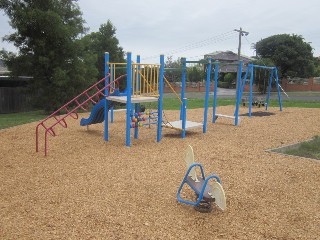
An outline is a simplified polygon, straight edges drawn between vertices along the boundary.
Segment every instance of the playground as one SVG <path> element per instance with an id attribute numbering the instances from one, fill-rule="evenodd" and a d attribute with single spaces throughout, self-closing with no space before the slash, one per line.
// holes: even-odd
<path id="1" fill-rule="evenodd" d="M 34 131 L 37 122 L 1 130 L 1 165 L 0 238 L 5 239 L 192 239 L 200 238 L 207 239 L 315 239 L 319 236 L 320 182 L 320 166 L 318 161 L 280 155 L 265 150 L 299 142 L 310 138 L 320 131 L 319 119 L 320 109 L 287 108 L 281 112 L 276 108 L 269 108 L 270 116 L 257 117 L 254 113 L 262 108 L 252 108 L 253 117 L 244 116 L 247 112 L 247 107 L 240 107 L 241 125 L 234 126 L 231 119 L 221 118 L 214 124 L 208 122 L 207 131 L 204 135 L 201 129 L 192 129 L 186 133 L 186 138 L 181 138 L 180 133 L 168 128 L 163 129 L 161 143 L 156 142 L 156 125 L 150 128 L 140 128 L 140 138 L 132 140 L 132 147 L 125 146 L 125 131 L 126 119 L 125 112 L 115 112 L 115 122 L 109 125 L 109 142 L 103 140 L 103 123 L 90 126 L 89 130 L 79 125 L 79 120 L 68 120 L 68 128 L 57 128 L 56 132 L 59 137 L 50 138 L 50 150 L 48 156 L 35 152 L 35 136 Z M 221 178 L 227 201 L 227 208 L 224 212 L 216 208 L 210 213 L 198 213 L 192 206 L 178 203 L 176 193 L 186 170 L 184 159 L 186 149 L 189 144 L 193 147 L 196 161 L 204 166 L 206 174 L 215 173 Z M 188 110 L 188 116 L 196 121 L 202 121 L 203 109 Z M 217 112 L 232 115 L 235 106 L 221 107 L 217 106 Z M 166 111 L 167 118 L 174 119 L 179 117 L 180 111 Z M 185 197 L 194 198 L 193 192 L 186 192 Z M 81 113 L 79 117 L 88 117 L 89 113 Z M 40 146 L 43 150 L 43 141 Z"/>
<path id="2" fill-rule="evenodd" d="M 160 55 L 160 64 L 141 63 L 139 54 L 135 63 L 131 60 L 131 53 L 127 53 L 127 63 L 109 63 L 109 54 L 105 52 L 105 77 L 71 100 L 39 123 L 31 123 L 0 131 L 1 141 L 1 202 L 0 237 L 4 239 L 48 239 L 52 238 L 67 239 L 228 239 L 314 239 L 319 235 L 320 181 L 319 161 L 277 154 L 266 150 L 295 143 L 309 139 L 320 132 L 319 120 L 320 109 L 288 108 L 283 112 L 277 68 L 251 64 L 244 66 L 241 61 L 237 65 L 239 70 L 235 106 L 218 106 L 217 89 L 219 77 L 219 62 L 210 60 L 192 61 L 182 58 L 182 90 L 180 95 L 173 90 L 181 110 L 163 110 L 163 86 L 171 83 L 165 78 L 164 55 Z M 187 64 L 200 64 L 206 73 L 204 105 L 201 109 L 187 109 L 188 101 L 185 95 Z M 268 71 L 268 95 L 261 108 L 254 107 L 255 103 L 252 90 L 254 79 L 254 71 L 259 68 Z M 269 106 L 272 84 L 276 85 L 279 108 Z M 250 84 L 250 91 L 245 104 L 240 104 L 246 83 Z M 197 175 L 191 168 L 202 165 L 206 176 Z M 114 110 L 115 101 L 125 105 L 125 109 L 118 111 Z M 146 109 L 147 103 L 155 103 L 156 109 Z M 211 79 L 214 83 L 213 94 L 209 91 Z M 121 89 L 119 84 L 124 78 L 126 86 Z M 207 184 L 209 179 L 216 180 L 211 184 Z M 209 107 L 210 95 L 214 99 Z M 213 210 L 204 214 L 212 206 Z M 86 111 L 90 103 L 92 108 Z"/>

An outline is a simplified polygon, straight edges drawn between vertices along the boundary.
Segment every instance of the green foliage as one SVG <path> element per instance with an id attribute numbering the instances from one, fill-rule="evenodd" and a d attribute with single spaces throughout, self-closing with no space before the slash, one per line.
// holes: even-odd
<path id="1" fill-rule="evenodd" d="M 320 57 L 316 57 L 318 58 L 314 58 L 315 69 L 314 76 L 316 77 L 320 77 Z"/>
<path id="2" fill-rule="evenodd" d="M 9 17 L 11 26 L 17 31 L 5 37 L 5 40 L 13 43 L 19 49 L 19 53 L 15 54 L 2 51 L 1 54 L 13 76 L 24 75 L 32 76 L 33 78 L 29 85 L 29 90 L 34 96 L 34 105 L 49 111 L 56 109 L 71 98 L 93 83 L 97 73 L 94 66 L 93 56 L 89 53 L 84 54 L 81 47 L 76 41 L 79 35 L 85 32 L 83 24 L 82 14 L 76 2 L 72 0 L 49 0 L 45 1 L 39 0 L 18 0 L 14 1 L 2 1 L 0 7 Z"/>
<path id="3" fill-rule="evenodd" d="M 302 36 L 285 34 L 279 34 L 263 39 L 256 44 L 256 50 L 257 54 L 260 58 L 271 59 L 279 69 L 280 76 L 287 77 L 309 77 L 313 76 L 314 70 L 314 66 L 312 48 L 310 44 L 306 42 L 304 42 L 304 38 Z"/>
<path id="4" fill-rule="evenodd" d="M 224 74 L 225 73 L 221 74 L 222 81 L 219 81 L 218 83 L 218 87 L 227 88 L 231 88 L 233 87 L 233 83 L 237 82 L 236 81 L 237 75 L 236 73 L 226 73 Z"/>
<path id="5" fill-rule="evenodd" d="M 235 80 L 236 76 L 236 74 L 232 73 L 228 73 L 224 75 L 224 79 L 222 79 L 226 82 L 231 82 Z"/>
<path id="6" fill-rule="evenodd" d="M 205 78 L 205 74 L 203 69 L 201 65 L 195 65 L 197 66 L 187 67 L 187 81 L 192 82 L 200 82 L 204 80 Z"/>
<path id="7" fill-rule="evenodd" d="M 265 94 L 266 94 L 269 83 L 270 71 L 271 70 L 259 68 L 255 68 L 254 71 L 254 82 L 258 87 L 260 93 Z M 261 58 L 262 59 L 255 60 L 253 63 L 256 65 L 272 67 L 276 66 L 275 65 L 271 59 L 267 59 Z"/>
<path id="8" fill-rule="evenodd" d="M 218 81 L 218 87 L 221 88 L 229 88 L 229 82 L 226 82 Z"/>
<path id="9" fill-rule="evenodd" d="M 166 61 L 165 62 L 165 76 L 169 82 L 181 82 L 182 76 L 182 71 L 181 60 L 179 57 L 178 59 L 174 61 L 172 60 L 172 56 L 168 56 Z"/>
<path id="10" fill-rule="evenodd" d="M 98 79 L 102 79 L 104 76 L 104 52 L 108 52 L 110 56 L 110 62 L 125 62 L 123 49 L 119 46 L 119 42 L 115 35 L 116 29 L 109 19 L 106 24 L 102 24 L 99 29 L 99 32 L 93 32 L 89 34 L 84 37 L 79 41 L 85 51 L 89 54 L 93 54 L 97 57 L 95 66 L 98 70 Z"/>

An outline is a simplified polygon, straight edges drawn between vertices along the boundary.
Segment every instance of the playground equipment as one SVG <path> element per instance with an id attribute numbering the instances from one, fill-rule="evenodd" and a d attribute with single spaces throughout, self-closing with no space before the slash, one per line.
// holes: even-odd
<path id="1" fill-rule="evenodd" d="M 177 198 L 179 202 L 191 205 L 193 205 L 197 211 L 204 212 L 210 212 L 212 209 L 211 203 L 213 202 L 222 210 L 226 210 L 226 200 L 224 191 L 221 185 L 221 181 L 219 177 L 215 175 L 211 175 L 206 178 L 204 174 L 203 168 L 201 164 L 195 162 L 194 157 L 194 153 L 192 147 L 189 145 L 186 152 L 186 157 L 185 159 L 187 167 L 187 171 L 183 180 L 177 192 Z M 195 192 L 197 199 L 196 201 L 185 200 L 181 198 L 181 192 L 185 183 Z M 195 167 L 199 167 L 201 171 L 201 177 L 198 177 L 196 171 Z M 217 181 L 211 181 L 209 184 L 210 179 L 214 179 Z"/>
<path id="2" fill-rule="evenodd" d="M 168 85 L 175 94 L 180 102 L 180 120 L 171 122 L 167 122 L 162 125 L 163 127 L 180 130 L 182 138 L 185 138 L 186 132 L 189 128 L 190 129 L 201 127 L 203 128 L 203 133 L 206 133 L 207 129 L 208 107 L 209 100 L 210 84 L 210 77 L 211 73 L 212 59 L 210 58 L 206 60 L 194 61 L 189 61 L 185 58 L 181 58 L 182 68 L 182 80 L 181 93 L 181 97 L 174 91 L 169 82 L 165 77 L 164 79 Z M 205 92 L 204 113 L 203 122 L 201 123 L 188 120 L 187 122 L 187 99 L 185 96 L 186 83 L 187 75 L 187 64 L 191 64 L 189 63 L 196 64 L 201 64 L 205 66 L 206 70 L 206 88 Z"/>
<path id="3" fill-rule="evenodd" d="M 126 91 L 121 95 L 111 95 L 114 89 L 111 87 L 109 92 L 109 89 L 105 88 L 106 104 L 107 107 L 112 102 L 126 103 L 126 146 L 131 146 L 131 129 L 134 129 L 134 138 L 138 138 L 139 132 L 139 127 L 140 127 L 152 124 L 157 124 L 157 142 L 161 140 L 162 109 L 163 87 L 164 59 L 164 55 L 160 55 L 160 64 L 144 64 L 140 63 L 140 57 L 138 54 L 136 63 L 132 63 L 132 56 L 131 52 L 127 52 L 127 63 L 115 63 L 109 62 L 109 53 L 105 53 L 105 75 L 110 74 L 110 79 L 106 78 L 105 84 L 108 85 L 111 78 L 111 81 L 116 78 L 116 74 L 119 68 L 126 67 L 127 76 L 126 87 Z M 141 123 L 145 121 L 143 118 L 136 118 L 135 115 L 140 113 L 140 103 L 158 102 L 158 113 L 156 117 L 152 115 L 152 122 Z M 105 141 L 109 141 L 109 126 L 108 121 L 104 121 L 104 137 Z M 108 119 L 109 112 L 105 110 L 104 115 L 105 119 Z"/>
<path id="4" fill-rule="evenodd" d="M 67 129 L 66 118 L 70 116 L 75 119 L 79 118 L 77 112 L 80 109 L 86 110 L 89 102 L 95 104 L 88 119 L 81 119 L 80 126 L 90 126 L 88 125 L 104 122 L 104 137 L 105 141 L 109 141 L 109 112 L 111 113 L 110 119 L 113 123 L 113 108 L 114 102 L 126 103 L 126 146 L 131 146 L 131 129 L 134 129 L 134 138 L 138 139 L 139 131 L 139 127 L 157 125 L 157 142 L 161 141 L 163 127 L 179 130 L 182 132 L 180 137 L 185 138 L 187 129 L 202 127 L 204 134 L 207 130 L 208 109 L 210 86 L 210 80 L 212 64 L 212 59 L 196 61 L 189 61 L 185 58 L 181 58 L 182 64 L 182 82 L 181 97 L 174 91 L 169 82 L 164 76 L 164 55 L 160 55 L 160 64 L 144 64 L 140 63 L 140 57 L 138 54 L 136 63 L 132 63 L 132 53 L 127 52 L 127 63 L 115 63 L 109 62 L 109 53 L 105 53 L 105 77 L 40 122 L 36 127 L 36 151 L 39 152 L 39 128 L 45 129 L 44 138 L 45 155 L 47 155 L 48 143 L 48 135 L 57 136 L 54 129 L 58 124 Z M 203 122 L 200 123 L 187 120 L 187 100 L 185 96 L 187 70 L 186 66 L 191 63 L 194 64 L 201 64 L 205 66 L 206 74 L 206 84 L 204 108 Z M 250 84 L 249 115 L 251 118 L 253 73 L 253 69 L 259 67 L 271 70 L 268 92 L 268 96 L 266 106 L 267 110 L 270 94 L 272 81 L 274 77 L 277 85 L 280 108 L 282 110 L 280 91 L 280 86 L 278 82 L 278 76 L 276 67 L 267 67 L 250 64 L 242 81 L 240 73 L 237 80 L 240 87 L 237 92 L 236 107 L 234 117 L 216 113 L 219 62 L 214 62 L 215 66 L 214 71 L 214 79 L 213 112 L 212 122 L 214 123 L 218 117 L 223 117 L 234 119 L 235 125 L 239 125 L 239 105 L 247 77 L 250 73 Z M 163 94 L 164 80 L 180 100 L 180 120 L 171 122 L 163 122 Z M 152 115 L 145 113 L 140 110 L 140 103 L 157 102 L 158 108 Z M 119 82 L 126 78 L 126 87 L 124 91 L 120 92 Z M 240 60 L 238 70 L 242 74 L 242 63 Z M 146 117 L 136 117 L 136 114 L 140 114 L 149 115 Z M 121 75 L 122 69 L 126 69 L 126 73 Z M 100 87 L 101 83 L 105 86 Z"/>
<path id="5" fill-rule="evenodd" d="M 219 74 L 219 62 L 215 62 L 214 75 L 214 87 L 213 102 L 213 106 L 212 123 L 215 123 L 218 117 L 225 118 L 233 119 L 234 120 L 234 124 L 236 127 L 240 123 L 239 112 L 240 94 L 240 93 L 238 90 L 236 93 L 236 106 L 235 111 L 233 116 L 221 114 L 217 114 L 216 112 L 217 102 L 217 93 Z M 241 80 L 242 65 L 243 65 L 242 61 L 239 61 L 238 66 L 238 72 L 240 72 L 240 74 L 238 74 L 237 82 L 239 87 Z"/>
<path id="6" fill-rule="evenodd" d="M 104 137 L 105 141 L 109 141 L 109 121 L 105 121 L 109 118 L 109 111 L 111 114 L 111 122 L 113 122 L 113 102 L 126 103 L 126 146 L 131 146 L 131 129 L 134 129 L 134 138 L 138 138 L 139 132 L 139 127 L 149 126 L 153 124 L 157 126 L 157 142 L 160 142 L 162 137 L 162 127 L 166 127 L 181 130 L 183 139 L 186 134 L 186 130 L 197 127 L 203 127 L 203 132 L 206 133 L 210 82 L 211 59 L 203 61 L 188 61 L 183 57 L 182 82 L 183 84 L 180 101 L 181 103 L 180 120 L 172 122 L 163 122 L 163 90 L 164 80 L 172 88 L 169 83 L 164 77 L 164 55 L 160 55 L 160 64 L 144 64 L 140 63 L 140 57 L 138 54 L 136 63 L 132 63 L 132 54 L 127 52 L 127 63 L 115 63 L 109 62 L 109 53 L 105 53 L 105 77 L 85 91 L 60 108 L 38 124 L 36 128 L 36 151 L 39 151 L 39 128 L 43 127 L 45 131 L 45 155 L 47 155 L 48 143 L 48 134 L 56 136 L 54 129 L 58 124 L 66 128 L 67 126 L 65 119 L 69 116 L 78 119 L 77 110 L 80 109 L 86 110 L 85 106 L 87 106 L 88 102 L 92 102 L 94 106 L 89 117 L 81 120 L 80 125 L 89 127 L 89 125 L 104 122 Z M 186 75 L 186 63 L 195 63 L 206 64 L 207 71 L 206 88 L 206 94 L 204 115 L 204 119 L 203 123 L 198 123 L 186 120 L 187 99 L 185 97 Z M 135 115 L 140 112 L 140 103 L 157 102 L 158 108 L 152 115 L 148 114 L 148 117 L 136 118 Z M 126 87 L 124 92 L 120 92 L 119 87 L 119 81 L 126 78 Z M 127 73 L 119 76 L 119 73 L 125 68 Z M 104 83 L 104 87 L 98 87 Z M 51 124 L 51 119 L 55 121 Z"/>
<path id="7" fill-rule="evenodd" d="M 112 82 L 108 84 L 107 83 L 104 87 L 100 87 L 101 84 L 105 82 L 106 78 L 110 78 L 108 73 L 105 78 L 103 78 L 67 103 L 61 107 L 39 123 L 36 127 L 36 152 L 40 151 L 39 150 L 39 134 L 40 128 L 45 130 L 44 137 L 44 147 L 45 155 L 47 155 L 48 145 L 48 134 L 54 137 L 56 134 L 54 128 L 59 125 L 63 127 L 63 128 L 67 128 L 67 124 L 66 119 L 70 117 L 74 119 L 78 119 L 78 115 L 77 112 L 79 109 L 86 110 L 90 102 L 97 105 L 100 100 L 100 97 L 106 97 L 104 90 L 110 88 L 111 84 L 115 84 L 122 80 L 125 76 L 123 75 L 119 77 Z M 109 111 L 109 107 L 113 105 L 107 105 L 107 111 Z M 95 121 L 99 121 L 102 119 L 95 119 Z"/>
<path id="8" fill-rule="evenodd" d="M 278 76 L 278 72 L 276 67 L 270 67 L 251 64 L 248 64 L 248 66 L 244 76 L 242 80 L 241 81 L 241 87 L 238 89 L 239 99 L 241 99 L 247 80 L 248 76 L 250 76 L 249 84 L 250 88 L 249 95 L 249 99 L 248 103 L 249 109 L 248 116 L 251 117 L 252 115 L 252 107 L 254 103 L 253 92 L 254 74 L 254 70 L 259 68 L 269 70 L 269 79 L 267 97 L 265 103 L 261 100 L 257 103 L 258 105 L 264 103 L 265 107 L 265 110 L 268 110 L 269 101 L 271 93 L 272 83 L 274 81 L 277 87 L 278 99 L 280 111 L 282 111 L 282 102 L 280 90 L 281 86 L 280 87 Z"/>

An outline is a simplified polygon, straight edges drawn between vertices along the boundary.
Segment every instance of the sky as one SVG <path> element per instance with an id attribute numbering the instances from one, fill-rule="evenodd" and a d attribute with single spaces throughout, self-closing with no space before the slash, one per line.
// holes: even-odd
<path id="1" fill-rule="evenodd" d="M 83 0 L 77 0 L 86 22 L 85 26 L 89 28 L 89 32 L 98 32 L 100 25 L 110 20 L 116 28 L 116 36 L 122 49 L 132 52 L 133 56 L 140 54 L 143 63 L 154 63 L 159 62 L 159 55 L 172 56 L 173 60 L 182 57 L 192 60 L 202 59 L 205 54 L 217 51 L 230 51 L 238 53 L 239 33 L 233 30 L 241 28 L 250 34 L 241 38 L 241 54 L 248 56 L 256 55 L 251 46 L 263 38 L 278 34 L 294 34 L 301 35 L 313 48 L 314 56 L 320 56 L 320 27 L 318 18 L 320 9 L 320 0 L 270 0 L 266 1 L 256 0 L 178 0 Z M 8 18 L 1 10 L 0 15 L 0 38 L 15 31 L 8 24 Z M 14 46 L 0 40 L 0 49 L 4 48 L 10 51 L 15 51 Z"/>

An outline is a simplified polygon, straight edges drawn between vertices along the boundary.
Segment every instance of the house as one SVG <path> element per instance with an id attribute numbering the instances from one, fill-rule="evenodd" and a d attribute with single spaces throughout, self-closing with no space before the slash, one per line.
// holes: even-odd
<path id="1" fill-rule="evenodd" d="M 238 66 L 238 55 L 235 53 L 231 51 L 218 51 L 204 55 L 204 59 L 211 58 L 220 62 L 219 67 L 219 71 L 222 73 L 228 73 L 237 72 Z M 242 55 L 241 54 L 240 58 L 243 62 L 244 63 L 242 72 L 243 70 L 243 73 L 246 69 L 247 64 L 253 61 L 255 59 L 250 57 L 249 57 Z"/>
<path id="2" fill-rule="evenodd" d="M 14 78 L 10 76 L 10 72 L 7 68 L 2 60 L 0 58 L 0 114 L 5 113 L 12 113 L 17 112 L 26 111 L 31 109 L 31 104 L 27 101 L 28 97 L 27 94 L 22 91 L 21 90 L 26 86 L 28 82 L 32 77 L 21 76 Z"/>

